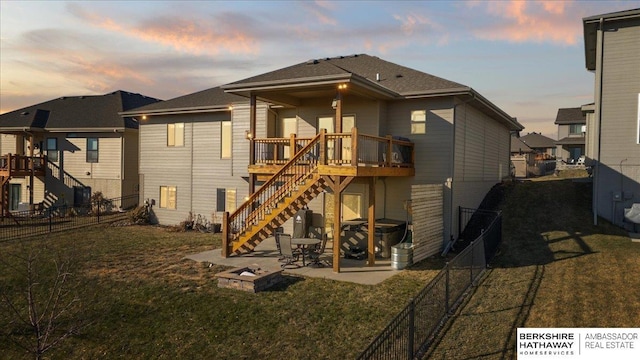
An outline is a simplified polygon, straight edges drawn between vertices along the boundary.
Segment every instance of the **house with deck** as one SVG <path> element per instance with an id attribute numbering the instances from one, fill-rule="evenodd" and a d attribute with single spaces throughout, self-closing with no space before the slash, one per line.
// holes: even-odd
<path id="1" fill-rule="evenodd" d="M 586 116 L 581 107 L 576 107 L 572 108 L 559 108 L 557 114 L 555 123 L 558 127 L 558 139 L 555 143 L 557 147 L 556 152 L 558 159 L 570 163 L 576 163 L 581 156 L 585 155 L 586 134 L 587 134 Z"/>
<path id="2" fill-rule="evenodd" d="M 56 205 L 76 205 L 87 202 L 92 193 L 98 191 L 102 192 L 105 198 L 113 198 L 136 194 L 138 190 L 138 124 L 131 118 L 118 116 L 119 112 L 142 106 L 160 100 L 123 91 L 116 91 L 104 95 L 92 96 L 66 96 L 5 113 L 0 116 L 0 178 L 2 182 L 2 216 L 9 215 L 11 211 L 25 210 Z"/>
<path id="3" fill-rule="evenodd" d="M 633 226 L 624 222 L 624 209 L 631 208 L 632 204 L 640 202 L 640 9 L 623 11 L 591 16 L 583 19 L 586 69 L 594 73 L 594 104 L 587 106 L 586 110 L 593 113 L 593 119 L 589 119 L 590 130 L 594 133 L 588 137 L 593 140 L 593 221 L 597 224 L 599 216 L 619 226 Z"/>
<path id="4" fill-rule="evenodd" d="M 489 188 L 510 176 L 510 132 L 524 128 L 516 120 L 470 87 L 364 54 L 311 60 L 204 91 L 121 113 L 140 121 L 140 161 L 141 197 L 154 205 L 153 212 L 159 223 L 175 224 L 193 214 L 212 215 L 222 224 L 223 256 L 230 256 L 252 251 L 256 245 L 280 229 L 291 233 L 298 212 L 303 209 L 312 211 L 312 230 L 333 239 L 333 269 L 340 272 L 340 255 L 349 248 L 343 241 L 344 224 L 362 224 L 369 265 L 374 263 L 380 247 L 375 238 L 377 224 L 393 220 L 412 224 L 416 260 L 441 252 L 447 242 L 458 235 L 458 207 L 478 207 Z"/>

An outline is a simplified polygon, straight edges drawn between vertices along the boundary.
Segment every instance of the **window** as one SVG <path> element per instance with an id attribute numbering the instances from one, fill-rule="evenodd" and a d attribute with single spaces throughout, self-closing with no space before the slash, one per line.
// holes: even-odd
<path id="1" fill-rule="evenodd" d="M 176 209 L 177 188 L 174 186 L 160 186 L 160 208 L 172 209 Z"/>
<path id="2" fill-rule="evenodd" d="M 570 124 L 569 127 L 569 134 L 572 135 L 582 135 L 583 131 L 583 125 L 581 124 Z"/>
<path id="3" fill-rule="evenodd" d="M 343 220 L 357 219 L 362 218 L 362 194 L 356 194 L 342 193 L 342 216 Z"/>
<path id="4" fill-rule="evenodd" d="M 415 110 L 411 112 L 411 134 L 426 134 L 426 110 Z"/>
<path id="5" fill-rule="evenodd" d="M 173 146 L 175 147 L 184 146 L 184 123 L 177 123 L 173 124 L 167 124 L 167 146 Z"/>
<path id="6" fill-rule="evenodd" d="M 98 138 L 87 138 L 87 139 L 86 162 L 91 163 L 97 163 L 98 161 Z"/>
<path id="7" fill-rule="evenodd" d="M 236 189 L 230 189 L 218 188 L 216 192 L 217 196 L 216 197 L 216 211 L 221 212 L 227 211 L 232 212 L 236 210 Z"/>
<path id="8" fill-rule="evenodd" d="M 225 159 L 232 157 L 232 130 L 231 121 L 221 121 L 221 158 Z"/>
<path id="9" fill-rule="evenodd" d="M 46 146 L 47 153 L 47 157 L 49 161 L 57 162 L 59 158 L 58 155 L 57 138 L 47 138 Z"/>

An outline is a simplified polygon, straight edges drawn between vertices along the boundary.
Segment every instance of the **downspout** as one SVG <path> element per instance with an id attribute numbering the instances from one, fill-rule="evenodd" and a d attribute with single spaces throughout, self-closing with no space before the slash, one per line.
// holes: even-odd
<path id="1" fill-rule="evenodd" d="M 596 89 L 596 96 L 595 103 L 598 109 L 596 116 L 596 127 L 598 130 L 597 138 L 598 138 L 596 151 L 597 155 L 593 178 L 593 198 L 592 200 L 593 224 L 597 226 L 598 224 L 598 207 L 599 185 L 599 176 L 601 157 L 601 145 L 602 131 L 601 127 L 602 107 L 603 72 L 604 48 L 604 34 L 603 27 L 604 19 L 600 17 L 598 33 L 601 35 L 596 37 L 596 49 L 600 51 L 599 60 L 600 67 L 598 77 L 598 85 Z M 598 42 L 601 43 L 599 47 L 597 46 Z"/>

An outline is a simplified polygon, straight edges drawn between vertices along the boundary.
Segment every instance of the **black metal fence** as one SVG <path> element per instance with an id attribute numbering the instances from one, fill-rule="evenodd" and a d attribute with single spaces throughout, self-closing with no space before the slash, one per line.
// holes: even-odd
<path id="1" fill-rule="evenodd" d="M 493 217 L 486 217 L 485 227 L 474 241 L 446 264 L 438 274 L 387 326 L 371 343 L 358 359 L 412 359 L 419 358 L 427 351 L 437 332 L 463 300 L 470 287 L 475 286 L 477 280 L 485 270 L 488 262 L 495 253 L 501 241 L 501 228 L 502 216 L 500 212 L 493 212 Z"/>
<path id="2" fill-rule="evenodd" d="M 11 212 L 11 216 L 2 217 L 0 224 L 0 241 L 4 241 L 71 229 L 100 223 L 111 222 L 124 219 L 127 211 L 136 207 L 138 202 L 138 194 L 123 197 L 108 199 L 98 199 L 82 205 L 76 206 L 65 205 L 53 206 L 43 209 Z"/>

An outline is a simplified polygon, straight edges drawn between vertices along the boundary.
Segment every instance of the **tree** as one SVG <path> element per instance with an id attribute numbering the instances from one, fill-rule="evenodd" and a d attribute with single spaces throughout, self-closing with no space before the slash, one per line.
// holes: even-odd
<path id="1" fill-rule="evenodd" d="M 0 260 L 2 274 L 4 278 L 0 285 L 0 320 L 7 324 L 0 324 L 0 331 L 16 346 L 32 354 L 37 359 L 41 359 L 44 353 L 54 348 L 65 339 L 75 334 L 88 323 L 82 316 L 82 304 L 77 293 L 79 282 L 74 278 L 70 259 L 63 259 L 59 256 L 49 261 L 41 260 L 43 249 L 38 250 L 26 249 L 23 253 L 10 255 Z"/>

